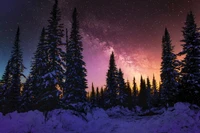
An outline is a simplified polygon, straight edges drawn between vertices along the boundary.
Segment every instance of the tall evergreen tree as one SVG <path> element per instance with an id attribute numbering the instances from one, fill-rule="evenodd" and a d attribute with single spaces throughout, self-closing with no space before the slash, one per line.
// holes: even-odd
<path id="1" fill-rule="evenodd" d="M 63 61 L 65 56 L 65 54 L 60 47 L 60 45 L 62 45 L 61 39 L 63 36 L 63 24 L 60 23 L 61 19 L 61 14 L 60 10 L 58 6 L 58 0 L 55 0 L 55 4 L 54 2 L 53 8 L 50 14 L 51 15 L 49 20 L 48 21 L 49 23 L 47 27 L 47 62 L 45 62 L 47 65 L 46 69 L 44 69 L 44 74 L 42 77 L 43 79 L 41 85 L 40 85 L 42 89 L 39 95 L 43 98 L 40 98 L 39 104 L 41 104 L 40 109 L 40 110 L 45 111 L 49 111 L 56 108 L 59 108 L 59 97 L 61 93 L 62 92 L 58 90 L 58 86 L 62 88 L 63 81 L 64 77 L 64 67 L 65 65 Z"/>
<path id="2" fill-rule="evenodd" d="M 6 82 L 10 82 L 9 86 L 6 87 L 5 98 L 6 96 L 6 106 L 5 113 L 11 112 L 17 110 L 20 105 L 21 96 L 20 92 L 21 84 L 21 76 L 23 76 L 23 72 L 24 68 L 25 68 L 23 64 L 22 53 L 20 45 L 20 38 L 19 40 L 20 34 L 20 28 L 18 27 L 16 35 L 11 57 L 7 66 L 8 67 L 3 78 L 5 81 Z"/>
<path id="3" fill-rule="evenodd" d="M 123 103 L 126 108 L 127 106 L 130 110 L 132 107 L 132 94 L 131 90 L 130 83 L 131 82 L 127 81 L 126 86 L 126 92 L 125 90 L 126 93 L 125 98 L 125 102 Z"/>
<path id="4" fill-rule="evenodd" d="M 133 106 L 135 107 L 137 105 L 138 101 L 137 96 L 138 96 L 138 92 L 135 76 L 133 79 Z"/>
<path id="5" fill-rule="evenodd" d="M 146 89 L 147 93 L 146 91 L 147 95 L 147 104 L 150 109 L 152 107 L 152 103 L 151 90 L 151 86 L 150 81 L 148 76 L 147 78 L 147 82 L 146 86 L 147 90 Z"/>
<path id="6" fill-rule="evenodd" d="M 101 87 L 100 94 L 100 103 L 99 107 L 105 108 L 104 107 L 104 96 L 105 98 L 104 93 L 105 93 L 103 87 Z"/>
<path id="7" fill-rule="evenodd" d="M 117 105 L 117 100 L 116 102 L 117 96 L 117 86 L 118 88 L 117 79 L 118 72 L 115 62 L 114 54 L 113 51 L 110 57 L 109 66 L 109 68 L 107 74 L 106 85 L 107 83 L 107 88 L 105 100 L 105 104 L 106 108 L 109 108 Z"/>
<path id="8" fill-rule="evenodd" d="M 148 108 L 147 101 L 147 96 L 146 85 L 145 81 L 141 75 L 140 86 L 140 91 L 138 97 L 138 105 L 142 107 L 143 109 L 147 109 Z"/>
<path id="9" fill-rule="evenodd" d="M 79 31 L 79 26 L 78 17 L 77 19 L 78 14 L 76 8 L 75 8 L 73 12 L 72 19 L 72 27 L 69 42 L 67 46 L 66 74 L 66 78 L 64 90 L 64 100 L 68 105 L 70 104 L 71 105 L 75 103 L 79 103 L 81 104 L 86 102 L 86 91 L 87 85 L 86 74 L 87 72 L 85 66 L 86 65 L 84 61 L 83 62 L 83 57 L 82 53 L 83 49 L 83 45 L 81 39 L 81 37 Z"/>
<path id="10" fill-rule="evenodd" d="M 100 97 L 99 88 L 97 86 L 96 91 L 96 104 L 99 108 L 100 102 Z"/>
<path id="11" fill-rule="evenodd" d="M 159 98 L 158 100 L 159 96 L 157 88 L 157 84 L 154 74 L 153 76 L 152 83 L 153 95 L 152 102 L 154 106 L 158 106 Z"/>
<path id="12" fill-rule="evenodd" d="M 0 92 L 0 111 L 5 114 L 6 112 L 5 113 L 6 109 L 5 111 L 6 108 L 5 108 L 7 104 L 6 105 L 7 99 L 6 101 L 7 95 L 7 89 L 10 87 L 11 83 L 12 76 L 11 73 L 11 60 L 9 60 L 6 66 L 5 72 L 4 73 L 2 77 L 2 81 L 1 82 L 2 84 L 0 88 L 1 89 Z"/>
<path id="13" fill-rule="evenodd" d="M 117 80 L 118 84 L 118 93 L 117 91 L 118 95 L 117 96 L 118 104 L 122 106 L 125 106 L 125 104 L 127 101 L 126 100 L 128 96 L 127 92 L 126 91 L 126 84 L 123 77 L 123 73 L 121 69 L 119 69 L 118 74 Z"/>
<path id="14" fill-rule="evenodd" d="M 93 106 L 95 105 L 96 99 L 94 87 L 93 82 L 92 85 L 92 90 L 90 96 L 90 101 Z"/>
<path id="15" fill-rule="evenodd" d="M 183 31 L 182 31 L 184 39 L 182 40 L 183 44 L 182 43 L 183 49 L 181 53 L 180 51 L 180 55 L 184 55 L 185 56 L 183 60 L 182 61 L 182 67 L 181 74 L 182 78 L 181 82 L 182 86 L 181 85 L 182 91 L 182 100 L 186 102 L 190 102 L 191 103 L 200 105 L 200 41 L 198 29 L 196 24 L 194 16 L 192 12 L 191 12 L 187 14 L 187 16 L 184 27 L 183 26 Z"/>
<path id="16" fill-rule="evenodd" d="M 157 90 L 157 83 L 154 75 L 153 74 L 152 84 L 153 92 L 154 96 L 157 95 L 158 91 Z"/>
<path id="17" fill-rule="evenodd" d="M 31 69 L 30 74 L 24 86 L 24 89 L 22 103 L 21 109 L 22 111 L 26 111 L 30 110 L 39 109 L 39 110 L 46 104 L 41 102 L 44 97 L 44 93 L 45 93 L 43 89 L 47 90 L 44 88 L 43 87 L 43 79 L 42 77 L 46 74 L 44 73 L 47 67 L 48 58 L 47 53 L 48 48 L 47 45 L 47 41 L 45 28 L 43 28 L 42 31 L 40 38 L 40 40 L 38 44 L 36 52 L 34 53 L 34 57 L 31 65 Z"/>
<path id="18" fill-rule="evenodd" d="M 177 67 L 176 55 L 173 52 L 174 46 L 172 46 L 170 37 L 169 33 L 167 29 L 165 29 L 164 35 L 162 39 L 162 54 L 161 71 L 161 82 L 162 82 L 161 86 L 162 88 L 162 92 L 161 97 L 163 102 L 172 106 L 177 101 L 178 91 L 178 84 L 177 80 L 178 76 Z"/>

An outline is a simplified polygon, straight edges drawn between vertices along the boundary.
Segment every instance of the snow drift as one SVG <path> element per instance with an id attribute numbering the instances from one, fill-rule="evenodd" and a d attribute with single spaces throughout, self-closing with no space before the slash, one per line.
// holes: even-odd
<path id="1" fill-rule="evenodd" d="M 55 110 L 48 113 L 47 118 L 44 117 L 43 113 L 36 111 L 30 111 L 26 113 L 19 113 L 15 112 L 8 114 L 4 117 L 0 112 L 0 133 L 200 133 L 200 111 L 199 107 L 191 105 L 187 103 L 177 103 L 174 107 L 167 109 L 153 109 L 149 112 L 154 112 L 153 114 L 146 112 L 142 112 L 139 110 L 135 111 L 131 111 L 125 108 L 116 107 L 105 111 L 99 108 L 95 108 L 85 115 L 81 114 L 68 110 Z"/>

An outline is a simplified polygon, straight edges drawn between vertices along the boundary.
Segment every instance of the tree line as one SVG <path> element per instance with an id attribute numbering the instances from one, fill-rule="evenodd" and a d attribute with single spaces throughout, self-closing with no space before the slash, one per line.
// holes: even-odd
<path id="1" fill-rule="evenodd" d="M 22 51 L 20 45 L 20 28 L 18 27 L 14 43 L 11 54 L 11 57 L 8 62 L 4 73 L 2 78 L 2 82 L 0 94 L 0 109 L 4 114 L 15 111 L 23 112 L 36 109 L 42 111 L 48 111 L 59 108 L 63 108 L 81 110 L 86 102 L 86 91 L 87 85 L 85 63 L 82 59 L 83 59 L 82 53 L 83 49 L 81 38 L 79 31 L 79 27 L 78 14 L 76 8 L 74 10 L 72 16 L 72 26 L 69 38 L 68 35 L 68 30 L 66 30 L 66 43 L 63 44 L 61 40 L 64 36 L 63 24 L 61 22 L 61 12 L 58 6 L 58 0 L 56 0 L 51 11 L 47 26 L 44 29 L 43 27 L 37 49 L 32 60 L 30 73 L 26 80 L 24 84 L 23 91 L 21 85 L 21 76 L 23 76 L 23 72 L 24 68 L 22 57 Z M 61 49 L 64 47 L 66 48 L 66 52 Z"/>
<path id="2" fill-rule="evenodd" d="M 131 89 L 129 81 L 125 82 L 122 70 L 117 68 L 115 61 L 115 57 L 113 51 L 110 57 L 109 66 L 107 73 L 106 87 L 100 89 L 96 87 L 96 91 L 93 84 L 91 93 L 88 96 L 86 90 L 88 88 L 86 79 L 87 73 L 82 53 L 83 49 L 79 27 L 78 14 L 76 8 L 74 10 L 72 14 L 72 24 L 69 38 L 68 36 L 68 29 L 66 29 L 66 42 L 64 43 L 61 41 L 64 37 L 64 26 L 61 22 L 61 12 L 58 6 L 58 0 L 56 0 L 51 11 L 47 26 L 42 29 L 38 44 L 32 60 L 30 73 L 22 87 L 21 77 L 25 77 L 23 74 L 24 67 L 22 57 L 23 53 L 20 44 L 20 28 L 18 27 L 10 58 L 5 69 L 0 86 L 0 111 L 4 114 L 15 111 L 22 112 L 26 112 L 30 110 L 38 110 L 45 112 L 60 108 L 67 109 L 71 109 L 84 112 L 85 108 L 88 106 L 92 107 L 97 106 L 107 109 L 116 106 L 123 106 L 131 109 L 137 106 L 141 106 L 145 109 L 160 106 L 173 106 L 174 103 L 181 101 L 190 103 L 200 105 L 200 50 L 199 31 L 196 25 L 193 13 L 192 12 L 188 13 L 185 24 L 182 31 L 184 39 L 182 41 L 183 50 L 178 54 L 174 54 L 173 52 L 174 47 L 171 42 L 170 35 L 166 28 L 162 40 L 161 82 L 158 88 L 154 75 L 151 83 L 149 78 L 146 79 L 141 76 L 140 85 L 139 89 L 136 83 L 135 78 L 133 78 L 133 86 Z M 185 56 L 182 61 L 177 60 L 177 56 Z M 62 47 L 66 47 L 64 52 Z"/>
<path id="3" fill-rule="evenodd" d="M 141 76 L 140 83 L 139 92 L 134 77 L 133 82 L 133 86 L 131 90 L 129 81 L 125 83 L 123 76 L 123 73 L 121 69 L 117 69 L 114 58 L 114 53 L 111 54 L 110 58 L 109 69 L 107 73 L 106 87 L 103 91 L 101 88 L 100 99 L 99 96 L 98 88 L 96 91 L 96 96 L 94 90 L 92 86 L 92 91 L 89 96 L 89 100 L 93 105 L 101 107 L 108 108 L 113 107 L 118 105 L 130 108 L 133 108 L 138 105 L 146 109 L 153 107 L 163 106 L 167 107 L 172 106 L 177 102 L 188 102 L 192 104 L 200 105 L 200 32 L 195 22 L 195 18 L 191 10 L 187 15 L 186 20 L 182 29 L 183 39 L 181 40 L 183 49 L 177 54 L 174 53 L 174 45 L 173 45 L 167 28 L 165 28 L 163 37 L 162 38 L 162 59 L 160 73 L 161 81 L 158 87 L 157 83 L 154 76 L 151 84 L 148 76 L 146 80 Z M 181 61 L 176 58 L 181 55 L 183 58 Z M 98 99 L 104 100 L 103 105 Z"/>
<path id="4" fill-rule="evenodd" d="M 110 108 L 117 106 L 128 107 L 126 108 L 132 109 L 138 106 L 142 107 L 143 109 L 147 109 L 153 107 L 158 107 L 160 103 L 159 104 L 160 92 L 160 86 L 157 86 L 157 82 L 153 74 L 153 78 L 151 83 L 149 78 L 148 76 L 146 80 L 141 76 L 140 82 L 139 89 L 138 88 L 135 77 L 134 76 L 133 81 L 132 80 L 133 86 L 131 88 L 130 81 L 125 81 L 123 77 L 123 73 L 121 69 L 115 69 L 116 71 L 116 79 L 112 78 L 108 75 L 108 73 L 114 69 L 112 68 L 111 67 L 108 71 L 107 75 L 107 85 L 105 88 L 101 87 L 100 90 L 97 86 L 95 89 L 93 82 L 92 84 L 92 88 L 91 92 L 88 93 L 88 100 L 91 104 L 92 107 L 99 107 L 107 109 Z M 112 53 L 110 59 L 111 62 L 114 63 L 114 53 Z M 108 83 L 110 86 L 114 85 L 114 81 L 115 83 L 115 87 L 111 88 L 108 87 Z"/>

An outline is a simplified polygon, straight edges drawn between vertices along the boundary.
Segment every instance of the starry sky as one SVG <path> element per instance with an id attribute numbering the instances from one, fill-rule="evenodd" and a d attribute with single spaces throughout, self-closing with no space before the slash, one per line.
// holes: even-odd
<path id="1" fill-rule="evenodd" d="M 154 73 L 157 80 L 160 80 L 161 46 L 161 40 L 164 32 L 164 28 L 167 27 L 171 35 L 172 43 L 175 47 L 174 53 L 178 53 L 182 49 L 180 40 L 183 38 L 181 32 L 187 13 L 191 10 L 193 11 L 196 17 L 196 23 L 200 25 L 200 4 L 199 0 L 59 0 L 59 4 L 62 14 L 62 21 L 66 27 L 70 30 L 71 24 L 71 15 L 74 7 L 76 7 L 79 13 L 80 31 L 83 38 L 84 52 L 83 50 L 84 59 L 88 73 L 88 86 L 90 87 L 93 81 L 94 85 L 100 87 L 105 85 L 109 59 L 111 51 L 114 51 L 117 65 L 118 68 L 121 68 L 124 73 L 124 79 L 132 82 L 133 77 L 135 76 L 138 82 L 141 74 L 145 77 L 149 76 L 151 80 Z M 47 23 L 54 0 L 4 0 L 0 5 L 0 77 L 2 76 L 7 62 L 11 54 L 11 50 L 16 32 L 17 26 L 19 25 L 21 29 L 21 37 L 20 37 L 23 54 L 24 64 L 27 68 L 24 73 L 27 76 L 29 72 L 31 59 L 38 43 L 40 34 L 43 27 L 47 26 Z"/>

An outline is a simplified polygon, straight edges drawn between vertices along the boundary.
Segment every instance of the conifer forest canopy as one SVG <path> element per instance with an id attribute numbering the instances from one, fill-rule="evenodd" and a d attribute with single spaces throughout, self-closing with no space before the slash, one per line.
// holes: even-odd
<path id="1" fill-rule="evenodd" d="M 88 84 L 89 89 L 93 81 L 94 85 L 100 87 L 106 84 L 106 73 L 108 68 L 108 64 L 111 52 L 114 50 L 117 67 L 122 69 L 125 80 L 132 80 L 134 75 L 136 77 L 136 81 L 139 82 L 141 74 L 145 77 L 149 76 L 151 80 L 154 74 L 158 82 L 160 79 L 160 73 L 162 38 L 166 26 L 170 32 L 172 43 L 175 47 L 174 51 L 176 54 L 181 51 L 182 47 L 181 46 L 183 37 L 181 32 L 187 14 L 191 9 L 195 15 L 195 20 L 198 26 L 200 23 L 200 4 L 199 0 L 108 0 L 59 0 L 59 6 L 61 9 L 61 20 L 64 24 L 64 26 L 70 30 L 71 26 L 71 14 L 75 6 L 77 8 L 79 13 L 80 31 L 83 43 L 83 54 L 86 64 Z M 36 50 L 42 28 L 47 25 L 52 5 L 54 4 L 54 0 L 3 0 L 0 5 L 0 77 L 2 77 L 4 71 L 11 52 L 17 27 L 19 25 L 21 30 L 20 39 L 20 43 L 22 48 L 24 64 L 27 69 L 23 70 L 26 77 L 30 71 L 31 59 L 33 58 L 33 54 Z M 64 43 L 65 39 L 62 40 Z"/>

